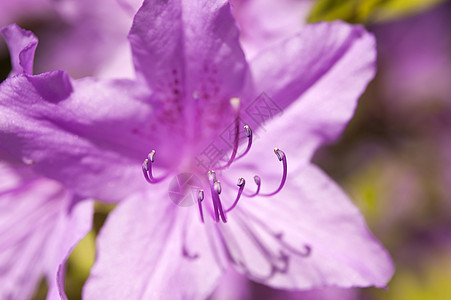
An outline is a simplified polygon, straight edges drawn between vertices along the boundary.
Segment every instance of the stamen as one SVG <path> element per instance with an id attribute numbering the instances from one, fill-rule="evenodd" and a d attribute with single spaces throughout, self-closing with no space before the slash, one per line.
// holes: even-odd
<path id="1" fill-rule="evenodd" d="M 215 183 L 214 181 L 214 188 L 217 194 L 220 195 L 222 190 L 221 186 L 220 181 L 216 181 Z"/>
<path id="2" fill-rule="evenodd" d="M 209 172 L 208 170 L 208 176 L 209 180 L 215 182 L 217 181 L 216 176 L 216 175 L 215 171 L 210 170 Z"/>
<path id="3" fill-rule="evenodd" d="M 261 196 L 272 196 L 278 193 L 283 187 L 286 181 L 287 175 L 287 162 L 285 153 L 281 150 L 277 148 L 275 148 L 274 151 L 280 162 L 281 161 L 282 161 L 283 167 L 283 173 L 281 182 L 279 186 L 274 192 L 265 194 L 261 194 Z"/>
<path id="4" fill-rule="evenodd" d="M 259 194 L 261 186 L 261 178 L 257 175 L 254 176 L 254 181 L 257 186 L 257 188 L 256 192 L 250 195 L 245 194 L 245 196 L 250 198 L 253 197 L 257 196 Z"/>
<path id="5" fill-rule="evenodd" d="M 217 222 L 219 222 L 219 216 L 225 224 L 227 221 L 225 214 L 223 210 L 221 202 L 219 197 L 218 188 L 219 186 L 219 193 L 220 191 L 220 184 L 221 183 L 217 184 L 215 183 L 220 182 L 216 180 L 216 176 L 214 171 L 209 171 L 208 173 L 213 204 L 214 208 L 215 220 Z"/>
<path id="6" fill-rule="evenodd" d="M 202 188 L 199 192 L 198 197 L 198 206 L 199 210 L 202 223 L 204 223 L 204 219 L 202 206 L 202 202 L 204 198 L 204 192 Z"/>
<path id="7" fill-rule="evenodd" d="M 247 125 L 244 126 L 245 133 L 248 138 L 248 145 L 245 151 L 236 158 L 235 160 L 239 159 L 246 155 L 249 151 L 252 145 L 253 137 L 253 133 L 251 128 Z"/>
<path id="8" fill-rule="evenodd" d="M 258 195 L 263 196 L 272 196 L 278 193 L 283 187 L 286 181 L 287 175 L 287 162 L 285 153 L 281 150 L 275 147 L 274 152 L 279 160 L 280 161 L 282 161 L 283 167 L 283 173 L 281 181 L 278 188 L 273 192 L 269 193 L 265 193 L 259 194 L 261 186 L 261 178 L 257 175 L 254 176 L 254 181 L 257 185 L 257 189 L 255 193 L 248 195 L 249 194 L 244 194 L 245 196 L 250 198 Z"/>
<path id="9" fill-rule="evenodd" d="M 240 198 L 245 186 L 245 179 L 243 178 L 239 178 L 237 185 L 239 188 L 237 196 L 234 202 L 231 207 L 226 210 L 225 213 L 227 213 L 231 211 L 231 210 L 235 208 Z"/>
<path id="10" fill-rule="evenodd" d="M 154 177 L 152 173 L 152 164 L 154 163 L 155 159 L 155 155 L 156 151 L 152 150 L 148 155 L 148 156 L 144 161 L 142 165 L 142 168 L 143 174 L 147 182 L 154 184 L 159 182 L 163 180 L 167 177 L 167 175 L 160 177 Z"/>

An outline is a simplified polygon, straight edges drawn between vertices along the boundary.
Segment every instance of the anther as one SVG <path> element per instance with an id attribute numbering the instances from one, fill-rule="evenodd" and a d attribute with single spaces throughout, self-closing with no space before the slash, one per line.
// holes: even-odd
<path id="1" fill-rule="evenodd" d="M 146 158 L 143 163 L 142 166 L 143 170 L 145 170 L 147 172 L 149 169 L 149 165 L 148 167 L 149 160 Z"/>
<path id="2" fill-rule="evenodd" d="M 261 185 L 261 178 L 257 175 L 255 175 L 254 177 L 254 181 L 258 187 L 259 186 Z"/>
<path id="3" fill-rule="evenodd" d="M 278 149 L 279 148 L 274 148 L 274 151 L 280 162 L 281 161 L 283 160 L 285 156 L 284 152 Z"/>
<path id="4" fill-rule="evenodd" d="M 244 128 L 246 136 L 249 137 L 252 135 L 252 132 L 251 128 L 247 125 L 245 125 Z"/>
<path id="5" fill-rule="evenodd" d="M 167 177 L 167 175 L 157 178 L 153 176 L 152 171 L 152 164 L 154 163 L 156 150 L 152 150 L 148 155 L 148 156 L 144 161 L 142 165 L 142 168 L 143 174 L 146 180 L 150 183 L 154 184 L 159 182 L 163 180 Z"/>
<path id="6" fill-rule="evenodd" d="M 153 150 L 148 154 L 148 160 L 149 160 L 153 163 L 155 158 L 155 154 L 156 152 L 157 151 Z"/>
<path id="7" fill-rule="evenodd" d="M 253 179 L 254 179 L 255 184 L 257 185 L 257 189 L 256 192 L 250 195 L 245 195 L 245 196 L 250 198 L 253 197 L 257 196 L 259 194 L 261 186 L 261 178 L 257 175 L 255 175 Z"/>
<path id="8" fill-rule="evenodd" d="M 208 170 L 208 176 L 209 180 L 214 181 L 212 182 L 216 182 L 217 181 L 215 171 L 210 170 L 209 172 Z"/>
<path id="9" fill-rule="evenodd" d="M 219 181 L 216 180 L 216 176 L 215 172 L 210 170 L 208 173 L 209 180 L 212 199 L 214 210 L 214 221 L 219 222 L 221 216 L 222 221 L 226 224 L 227 220 L 224 212 L 222 206 L 219 196 L 219 194 L 221 191 L 221 187 Z"/>
<path id="10" fill-rule="evenodd" d="M 202 206 L 202 202 L 204 198 L 204 191 L 201 189 L 198 194 L 198 207 L 200 215 L 200 217 L 203 224 L 204 222 L 204 218 Z"/>
<path id="11" fill-rule="evenodd" d="M 214 184 L 214 188 L 217 194 L 220 195 L 222 190 L 221 186 L 220 181 L 215 181 Z"/>

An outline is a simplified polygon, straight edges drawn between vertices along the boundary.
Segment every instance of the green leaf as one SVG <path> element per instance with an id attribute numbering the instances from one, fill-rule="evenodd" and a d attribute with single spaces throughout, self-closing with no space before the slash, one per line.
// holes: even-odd
<path id="1" fill-rule="evenodd" d="M 353 23 L 370 23 L 387 21 L 399 18 L 408 15 L 420 12 L 440 3 L 446 0 L 318 0 L 315 4 L 308 19 L 309 22 L 328 21 L 340 19 Z"/>

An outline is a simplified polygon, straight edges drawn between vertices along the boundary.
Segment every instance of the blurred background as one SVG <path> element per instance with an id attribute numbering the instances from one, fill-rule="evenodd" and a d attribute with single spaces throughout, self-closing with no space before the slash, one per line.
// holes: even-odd
<path id="1" fill-rule="evenodd" d="M 315 154 L 314 161 L 342 186 L 361 210 L 370 228 L 392 254 L 396 267 L 396 272 L 386 291 L 372 288 L 343 290 L 334 288 L 298 293 L 276 291 L 248 281 L 239 275 L 231 272 L 211 298 L 219 300 L 239 299 L 376 300 L 451 300 L 451 135 L 449 130 L 451 126 L 451 1 L 431 0 L 242 0 L 234 0 L 234 13 L 241 27 L 243 43 L 248 45 L 249 49 L 261 42 L 274 42 L 296 32 L 308 22 L 328 21 L 338 19 L 362 24 L 376 36 L 378 51 L 378 73 L 360 100 L 355 116 L 340 139 L 332 145 L 326 145 Z M 140 4 L 138 0 L 0 0 L 0 26 L 14 22 L 34 32 L 40 38 L 36 58 L 35 73 L 58 69 L 65 69 L 74 77 L 94 75 L 100 77 L 129 77 L 133 75 L 126 37 L 134 13 Z M 66 289 L 69 299 L 81 299 L 81 288 L 88 275 L 95 256 L 95 237 L 112 207 L 97 202 L 94 229 L 73 252 L 68 263 Z M 0 40 L 0 80 L 6 78 L 10 70 L 9 54 L 4 42 Z M 44 279 L 32 299 L 44 299 L 47 289 Z"/>

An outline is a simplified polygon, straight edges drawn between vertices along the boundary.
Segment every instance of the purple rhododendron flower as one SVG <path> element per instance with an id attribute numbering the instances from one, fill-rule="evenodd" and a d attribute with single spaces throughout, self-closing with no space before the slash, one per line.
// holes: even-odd
<path id="1" fill-rule="evenodd" d="M 448 31 L 451 26 L 451 3 L 448 1 L 426 12 L 388 23 L 375 25 L 371 28 L 377 36 L 381 67 L 380 80 L 384 87 L 381 91 L 383 99 L 394 109 L 404 111 L 408 108 L 429 103 L 440 103 L 447 105 L 451 102 L 451 86 L 448 81 L 451 76 L 451 38 Z"/>
<path id="2" fill-rule="evenodd" d="M 85 299 L 149 299 L 200 299 L 208 296 L 220 280 L 224 270 L 231 266 L 251 279 L 273 287 L 297 290 L 326 286 L 385 286 L 394 271 L 389 255 L 368 230 L 360 213 L 338 186 L 309 161 L 318 146 L 337 137 L 352 116 L 358 98 L 374 75 L 375 46 L 373 37 L 360 26 L 351 26 L 341 22 L 310 25 L 291 38 L 267 49 L 250 61 L 246 60 L 239 43 L 239 33 L 226 1 L 163 1 L 147 0 L 136 14 L 129 36 L 138 80 L 98 80 L 91 78 L 74 80 L 61 70 L 38 75 L 20 74 L 6 80 L 0 85 L 0 139 L 2 148 L 26 161 L 32 161 L 35 171 L 59 181 L 80 196 L 120 203 L 109 216 L 98 238 L 98 257 L 84 290 Z M 205 162 L 203 155 L 221 138 L 225 143 L 224 131 L 230 126 L 232 133 L 230 143 L 219 152 L 229 153 L 226 161 Z M 189 188 L 177 192 L 186 198 L 195 190 L 192 206 L 172 200 L 175 180 L 187 180 Z M 32 56 L 27 48 L 22 47 L 15 71 L 31 64 Z M 271 116 L 263 103 L 275 105 L 284 114 Z M 260 121 L 244 116 L 253 108 L 260 112 Z M 256 98 L 264 92 L 268 97 Z"/>
<path id="3" fill-rule="evenodd" d="M 82 201 L 56 181 L 45 178 L 32 172 L 30 166 L 9 156 L 0 152 L 0 267 L 2 271 L 0 277 L 0 299 L 29 299 L 36 288 L 42 275 L 46 277 L 49 288 L 47 299 L 60 299 L 60 293 L 64 293 L 63 289 L 65 262 L 73 248 L 87 233 L 91 228 L 93 209 L 93 202 L 86 200 Z M 13 68 L 10 77 L 19 74 L 31 74 L 34 52 L 38 40 L 30 33 L 15 26 L 10 26 L 0 30 L 10 48 Z"/>

